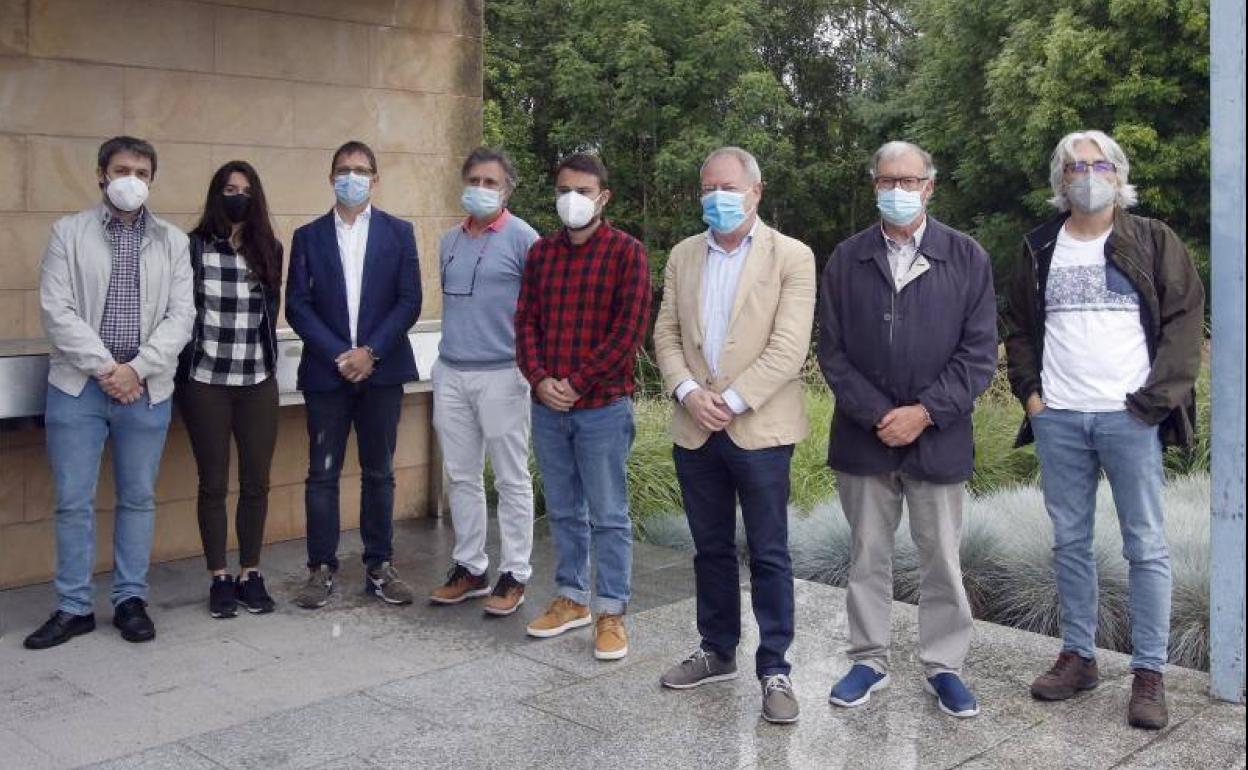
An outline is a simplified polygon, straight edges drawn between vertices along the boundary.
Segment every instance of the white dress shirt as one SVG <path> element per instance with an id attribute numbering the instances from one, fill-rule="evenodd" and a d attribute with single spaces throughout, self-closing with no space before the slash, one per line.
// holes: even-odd
<path id="1" fill-rule="evenodd" d="M 750 251 L 759 220 L 756 218 L 748 234 L 734 250 L 726 251 L 716 240 L 713 231 L 708 230 L 707 238 L 708 250 L 702 277 L 700 310 L 704 334 L 702 351 L 712 373 L 717 375 L 720 354 L 727 337 L 742 270 Z M 721 394 L 734 413 L 741 414 L 748 410 L 748 405 L 731 387 Z M 691 392 L 700 387 L 694 380 L 690 379 L 678 385 L 675 395 L 680 402 Z"/>
<path id="2" fill-rule="evenodd" d="M 357 331 L 364 265 L 371 215 L 371 204 L 358 214 L 353 224 L 349 225 L 342 219 L 336 207 L 334 213 L 337 241 L 344 277 L 352 347 L 358 346 Z"/>
<path id="3" fill-rule="evenodd" d="M 909 240 L 903 243 L 894 239 L 881 227 L 886 245 L 888 260 L 895 287 L 895 291 L 899 293 L 906 285 L 927 269 L 926 261 L 919 263 L 921 256 L 918 251 L 927 226 L 926 214 L 923 221 L 912 235 Z"/>

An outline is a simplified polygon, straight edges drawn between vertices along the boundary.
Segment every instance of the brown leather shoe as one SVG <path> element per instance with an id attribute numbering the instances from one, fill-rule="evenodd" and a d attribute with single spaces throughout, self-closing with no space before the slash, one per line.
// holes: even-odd
<path id="1" fill-rule="evenodd" d="M 557 596 L 542 615 L 530 622 L 526 629 L 529 636 L 541 638 L 554 637 L 572 629 L 589 625 L 593 621 L 588 607 L 577 603 L 564 596 Z"/>
<path id="2" fill-rule="evenodd" d="M 1059 655 L 1055 663 L 1050 670 L 1036 679 L 1031 686 L 1031 694 L 1035 699 L 1047 701 L 1059 701 L 1071 698 L 1078 692 L 1095 688 L 1099 683 L 1099 675 L 1096 660 L 1086 660 L 1073 651 L 1064 650 Z"/>
<path id="3" fill-rule="evenodd" d="M 1134 678 L 1128 708 L 1128 722 L 1133 727 L 1152 730 L 1158 730 L 1168 725 L 1168 714 L 1163 677 L 1160 672 L 1138 668 L 1134 670 Z"/>
<path id="4" fill-rule="evenodd" d="M 490 591 L 487 575 L 474 575 L 464 566 L 457 564 L 449 572 L 446 582 L 431 592 L 430 599 L 433 603 L 447 605 L 460 603 L 468 599 L 480 597 L 488 595 Z"/>
<path id="5" fill-rule="evenodd" d="M 600 614 L 597 618 L 596 623 L 594 657 L 599 660 L 616 660 L 624 658 L 628 651 L 628 643 L 622 615 Z"/>
<path id="6" fill-rule="evenodd" d="M 525 586 L 516 580 L 510 572 L 505 572 L 500 575 L 490 596 L 485 600 L 483 608 L 486 613 L 497 616 L 506 616 L 514 613 L 524 600 Z"/>

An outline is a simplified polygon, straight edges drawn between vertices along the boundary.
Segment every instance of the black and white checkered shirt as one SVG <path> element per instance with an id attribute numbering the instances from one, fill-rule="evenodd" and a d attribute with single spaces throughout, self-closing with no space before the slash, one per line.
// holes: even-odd
<path id="1" fill-rule="evenodd" d="M 118 363 L 126 363 L 136 357 L 140 346 L 141 326 L 140 265 L 140 249 L 146 226 L 147 212 L 143 211 L 129 225 L 106 210 L 103 215 L 105 230 L 111 253 L 111 272 L 99 332 L 101 340 Z"/>
<path id="2" fill-rule="evenodd" d="M 270 376 L 264 354 L 261 328 L 264 322 L 265 302 L 261 285 L 249 272 L 245 259 L 233 250 L 226 240 L 220 239 L 206 245 L 195 285 L 195 300 L 197 311 L 191 377 L 195 381 L 208 384 L 237 386 L 257 384 Z"/>

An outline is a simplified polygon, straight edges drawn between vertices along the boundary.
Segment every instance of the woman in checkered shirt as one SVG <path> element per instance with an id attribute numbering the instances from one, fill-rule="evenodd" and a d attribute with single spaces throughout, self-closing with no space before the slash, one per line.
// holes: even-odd
<path id="1" fill-rule="evenodd" d="M 267 510 L 270 470 L 278 427 L 277 351 L 276 324 L 282 278 L 282 246 L 274 235 L 261 182 L 253 166 L 243 161 L 230 161 L 217 170 L 210 182 L 202 217 L 190 235 L 196 317 L 192 337 L 180 360 L 176 399 L 191 442 L 199 475 L 197 514 L 207 565 L 212 577 L 209 595 L 209 613 L 216 618 L 234 618 L 239 604 L 252 613 L 269 613 L 275 608 L 258 568 Z M 226 505 L 231 437 L 237 447 L 239 492 L 234 524 L 240 551 L 238 578 L 227 572 L 226 550 L 228 529 Z"/>

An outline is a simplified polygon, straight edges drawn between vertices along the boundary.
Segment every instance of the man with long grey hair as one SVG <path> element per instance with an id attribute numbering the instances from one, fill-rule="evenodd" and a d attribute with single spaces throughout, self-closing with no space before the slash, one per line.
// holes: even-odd
<path id="1" fill-rule="evenodd" d="M 1181 240 L 1162 222 L 1127 213 L 1138 197 L 1129 180 L 1130 163 L 1120 145 L 1100 130 L 1072 132 L 1060 140 L 1051 159 L 1052 203 L 1060 214 L 1025 236 L 1006 312 L 1006 345 L 1012 390 L 1027 410 L 1018 438 L 1019 446 L 1035 440 L 1046 507 L 1054 527 L 1054 564 L 1061 603 L 1062 649 L 1053 667 L 1034 681 L 1031 694 L 1040 700 L 1063 700 L 1099 684 L 1095 650 L 1098 602 L 1096 565 L 1092 547 L 1098 482 L 1103 469 L 1111 487 L 1128 563 L 1134 678 L 1127 719 L 1135 728 L 1160 729 L 1168 720 L 1162 673 L 1167 657 L 1172 582 L 1161 504 L 1163 446 L 1190 444 L 1195 427 L 1195 382 L 1201 362 L 1204 292 L 1198 273 Z"/>
<path id="2" fill-rule="evenodd" d="M 833 687 L 828 700 L 839 707 L 858 707 L 888 683 L 894 537 L 905 506 L 920 562 L 919 653 L 928 689 L 944 713 L 961 718 L 979 714 L 978 702 L 960 675 L 972 639 L 973 621 L 961 574 L 960 549 L 965 488 L 975 466 L 971 415 L 975 399 L 987 388 L 997 368 L 996 304 L 989 256 L 974 239 L 941 223 L 925 212 L 934 188 L 935 169 L 929 154 L 913 143 L 896 141 L 883 145 L 872 158 L 872 181 L 882 219 L 838 245 L 824 268 L 820 296 L 819 364 L 836 400 L 827 461 L 836 472 L 842 508 L 852 532 L 847 604 L 852 667 Z"/>

